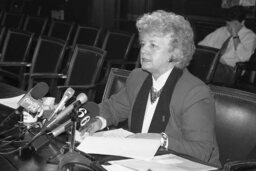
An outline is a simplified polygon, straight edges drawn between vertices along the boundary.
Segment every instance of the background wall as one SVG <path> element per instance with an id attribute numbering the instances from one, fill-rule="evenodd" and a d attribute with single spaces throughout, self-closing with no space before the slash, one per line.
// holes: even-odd
<path id="1" fill-rule="evenodd" d="M 64 10 L 65 16 L 65 20 L 70 20 L 79 23 L 83 24 L 87 24 L 95 26 L 102 26 L 107 28 L 111 28 L 115 27 L 120 28 L 123 26 L 123 28 L 133 29 L 132 25 L 138 16 L 144 13 L 159 9 L 170 11 L 187 16 L 192 15 L 211 17 L 222 18 L 223 16 L 223 8 L 221 8 L 222 0 L 0 0 L 0 8 L 4 8 L 8 9 L 11 3 L 15 1 L 21 1 L 26 3 L 30 3 L 30 9 L 27 9 L 27 13 L 38 10 L 35 10 L 38 5 L 41 7 L 40 12 L 42 15 L 51 16 L 51 10 Z M 252 15 L 255 17 L 255 14 Z"/>

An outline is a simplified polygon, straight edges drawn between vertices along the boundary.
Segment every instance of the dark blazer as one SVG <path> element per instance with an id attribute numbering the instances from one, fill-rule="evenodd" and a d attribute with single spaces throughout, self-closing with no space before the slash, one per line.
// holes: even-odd
<path id="1" fill-rule="evenodd" d="M 200 80 L 194 76 L 185 68 L 182 75 L 178 81 L 173 92 L 172 100 L 169 107 L 171 115 L 165 131 L 169 138 L 169 146 L 168 148 L 174 151 L 192 156 L 213 165 L 220 167 L 218 146 L 217 145 L 215 135 L 215 109 L 214 100 L 210 92 L 210 89 Z M 127 80 L 126 85 L 121 91 L 100 104 L 100 115 L 107 120 L 107 125 L 115 125 L 119 122 L 129 118 L 129 127 L 130 125 L 132 109 L 137 95 L 145 79 L 149 74 L 141 69 L 136 69 L 132 71 Z"/>

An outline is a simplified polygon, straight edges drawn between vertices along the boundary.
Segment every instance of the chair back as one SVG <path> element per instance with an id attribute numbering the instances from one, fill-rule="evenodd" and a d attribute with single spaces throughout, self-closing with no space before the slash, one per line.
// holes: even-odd
<path id="1" fill-rule="evenodd" d="M 213 94 L 215 100 L 216 116 L 216 129 L 217 141 L 219 146 L 220 156 L 220 160 L 223 166 L 228 161 L 242 160 L 251 158 L 253 154 L 255 159 L 256 135 L 256 96 L 255 94 L 239 90 L 225 87 L 210 85 L 211 90 Z"/>
<path id="2" fill-rule="evenodd" d="M 197 46 L 196 49 L 192 59 L 188 67 L 188 70 L 194 75 L 206 83 L 211 83 L 212 80 L 220 57 L 218 49 L 202 46 Z"/>
<path id="3" fill-rule="evenodd" d="M 241 89 L 247 91 L 256 93 L 256 50 L 251 56 L 249 61 L 245 62 L 238 62 L 236 63 L 235 72 L 235 84 L 234 86 L 239 89 Z"/>
<path id="4" fill-rule="evenodd" d="M 32 59 L 32 62 L 30 71 L 29 75 L 31 75 L 37 73 L 37 74 L 44 73 L 58 73 L 60 70 L 61 65 L 66 45 L 66 42 L 62 40 L 53 38 L 51 37 L 44 36 L 40 36 L 37 43 Z M 33 85 L 34 80 L 29 76 L 29 82 L 28 89 L 30 89 Z M 49 83 L 50 86 L 53 83 Z"/>
<path id="5" fill-rule="evenodd" d="M 2 20 L 2 18 L 5 12 L 5 10 L 0 8 L 0 21 Z M 1 23 L 1 22 L 0 22 Z"/>
<path id="6" fill-rule="evenodd" d="M 105 59 L 106 53 L 106 51 L 98 48 L 96 47 L 84 45 L 76 45 L 75 49 L 72 56 L 69 66 L 67 74 L 67 78 L 65 84 L 66 85 L 80 85 L 93 84 L 97 82 L 99 77 L 100 72 L 102 68 L 102 65 Z"/>
<path id="7" fill-rule="evenodd" d="M 127 59 L 128 53 L 129 53 L 133 43 L 135 36 L 135 34 L 134 33 L 122 32 L 116 31 L 112 31 L 108 30 L 105 37 L 103 42 L 102 49 L 106 50 L 107 51 L 107 55 L 106 60 L 117 59 Z"/>
<path id="8" fill-rule="evenodd" d="M 76 30 L 76 33 L 75 33 L 72 45 L 73 48 L 75 48 L 76 44 L 80 44 L 84 45 L 95 46 L 98 44 L 99 38 L 102 31 L 102 27 L 92 27 L 80 25 L 79 24 Z"/>
<path id="9" fill-rule="evenodd" d="M 30 32 L 18 30 L 16 29 L 9 29 L 6 36 L 3 47 L 2 53 L 1 62 L 23 62 L 27 61 L 27 59 L 31 45 L 31 44 L 34 34 Z"/>
<path id="10" fill-rule="evenodd" d="M 72 32 L 74 25 L 74 23 L 72 22 L 68 22 L 60 20 L 54 19 L 52 19 L 51 22 L 47 36 L 52 37 L 60 39 L 66 41 L 68 43 L 71 37 Z"/>
<path id="11" fill-rule="evenodd" d="M 23 30 L 29 31 L 35 33 L 36 37 L 37 37 L 43 34 L 45 31 L 48 20 L 47 18 L 36 16 L 32 16 L 28 15 L 25 20 L 23 27 Z"/>
<path id="12" fill-rule="evenodd" d="M 112 95 L 118 92 L 125 85 L 127 78 L 131 71 L 123 69 L 115 68 L 111 68 L 107 81 L 102 98 L 102 101 L 109 98 Z"/>
<path id="13" fill-rule="evenodd" d="M 24 15 L 20 13 L 5 12 L 1 21 L 1 25 L 6 27 L 7 28 L 12 28 L 21 29 L 22 23 L 23 25 Z"/>
<path id="14" fill-rule="evenodd" d="M 44 36 L 40 36 L 34 54 L 33 53 L 32 66 L 30 72 L 39 73 L 57 73 L 59 69 L 61 63 L 65 48 L 66 44 L 64 41 L 50 37 Z"/>
<path id="15" fill-rule="evenodd" d="M 0 26 L 0 51 L 2 51 L 3 43 L 4 40 L 6 35 L 6 27 L 4 26 Z"/>

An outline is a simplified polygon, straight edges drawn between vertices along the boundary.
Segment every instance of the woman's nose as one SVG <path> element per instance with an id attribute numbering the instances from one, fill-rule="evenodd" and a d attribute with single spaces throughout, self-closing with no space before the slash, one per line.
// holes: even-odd
<path id="1" fill-rule="evenodd" d="M 141 50 L 140 48 L 141 53 L 146 53 L 148 51 L 148 47 L 147 49 L 146 45 L 141 46 Z"/>

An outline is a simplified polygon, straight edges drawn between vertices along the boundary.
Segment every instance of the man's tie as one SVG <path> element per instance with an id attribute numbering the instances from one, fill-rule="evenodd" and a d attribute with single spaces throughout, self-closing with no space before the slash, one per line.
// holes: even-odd
<path id="1" fill-rule="evenodd" d="M 153 104 L 160 95 L 162 90 L 162 88 L 158 91 L 156 91 L 156 89 L 152 87 L 151 86 L 150 92 L 150 96 L 151 104 Z"/>
<path id="2" fill-rule="evenodd" d="M 225 52 L 228 46 L 228 44 L 232 36 L 231 36 L 227 38 L 222 45 L 219 52 L 220 52 L 220 56 L 222 56 Z"/>

